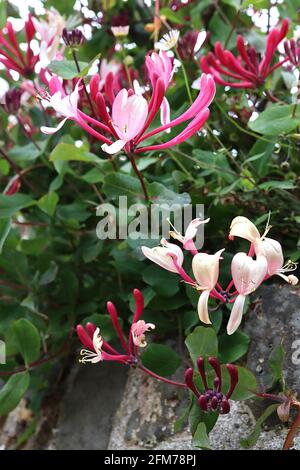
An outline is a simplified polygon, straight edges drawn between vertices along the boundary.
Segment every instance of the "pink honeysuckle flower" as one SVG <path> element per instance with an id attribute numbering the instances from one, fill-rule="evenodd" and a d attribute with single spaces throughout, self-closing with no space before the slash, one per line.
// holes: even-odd
<path id="1" fill-rule="evenodd" d="M 134 94 L 129 95 L 127 90 L 123 89 L 118 94 L 113 102 L 112 111 L 112 124 L 119 139 L 110 145 L 104 144 L 102 146 L 102 150 L 110 154 L 118 153 L 126 144 L 134 139 L 141 131 L 146 121 L 148 113 L 148 105 L 146 100 L 143 96 Z"/>
<path id="2" fill-rule="evenodd" d="M 24 77 L 30 77 L 34 70 L 35 66 L 39 59 L 39 55 L 34 55 L 30 45 L 35 33 L 35 29 L 31 15 L 30 14 L 24 26 L 27 45 L 25 55 L 22 51 L 19 45 L 15 32 L 11 23 L 8 20 L 4 29 L 0 30 L 0 62 L 5 66 L 8 71 L 12 70 L 17 72 Z"/>
<path id="3" fill-rule="evenodd" d="M 192 267 L 193 273 L 198 284 L 196 288 L 202 292 L 199 299 L 198 304 L 198 314 L 201 321 L 207 324 L 212 324 L 209 318 L 208 309 L 208 300 L 211 292 L 215 287 L 217 283 L 219 275 L 219 262 L 224 249 L 221 249 L 213 255 L 205 253 L 199 253 L 194 256 L 192 262 Z"/>
<path id="4" fill-rule="evenodd" d="M 154 52 L 146 56 L 146 60 L 145 63 L 151 84 L 154 89 L 157 79 L 160 78 L 164 81 L 165 91 L 168 89 L 174 73 L 174 62 L 173 58 L 169 57 L 165 51 L 160 50 L 158 54 Z M 164 97 L 160 108 L 160 117 L 162 125 L 166 124 L 170 122 L 170 108 L 169 103 L 166 97 Z M 169 132 L 171 131 L 168 127 L 165 132 Z"/>
<path id="5" fill-rule="evenodd" d="M 157 246 L 153 248 L 142 246 L 141 249 L 145 257 L 149 259 L 163 268 L 171 272 L 179 273 L 179 267 L 182 267 L 183 262 L 184 258 L 181 248 L 174 244 L 167 242 L 164 238 L 161 241 L 161 246 Z"/>
<path id="6" fill-rule="evenodd" d="M 193 60 L 195 55 L 201 48 L 207 37 L 206 31 L 202 31 L 198 32 L 199 31 L 190 30 L 185 33 L 178 41 L 178 53 L 182 61 L 183 60 Z"/>
<path id="7" fill-rule="evenodd" d="M 101 92 L 96 92 L 96 105 L 101 122 L 89 116 L 78 109 L 78 81 L 74 91 L 67 96 L 57 76 L 52 77 L 49 83 L 51 97 L 48 99 L 55 109 L 66 118 L 55 128 L 41 128 L 46 133 L 52 133 L 61 128 L 67 119 L 73 120 L 94 137 L 106 144 L 102 147 L 105 152 L 113 154 L 124 148 L 125 152 L 129 154 L 133 153 L 137 154 L 152 150 L 160 150 L 180 144 L 199 131 L 209 116 L 209 106 L 214 97 L 215 91 L 214 79 L 210 76 L 203 74 L 201 78 L 201 89 L 196 99 L 188 109 L 183 114 L 167 123 L 147 133 L 146 132 L 159 110 L 164 99 L 165 87 L 163 80 L 158 77 L 149 104 L 143 96 L 134 94 L 132 90 L 122 89 L 115 97 L 112 89 L 106 88 L 106 96 L 109 92 L 108 102 L 112 103 L 112 118 L 109 114 L 104 96 Z M 187 127 L 175 137 L 164 143 L 142 147 L 141 143 L 148 138 L 189 120 Z M 112 141 L 89 126 L 87 122 L 99 128 L 107 134 L 113 136 L 116 140 Z M 96 87 L 96 78 L 94 84 Z"/>
<path id="8" fill-rule="evenodd" d="M 260 255 L 255 260 L 246 254 L 240 252 L 235 255 L 232 260 L 231 269 L 233 281 L 237 291 L 238 291 L 238 295 L 234 303 L 227 327 L 227 332 L 229 336 L 236 331 L 240 324 L 242 319 L 244 305 L 247 294 L 248 295 L 255 291 L 264 280 L 268 270 L 268 265 L 267 260 L 264 256 Z"/>
<path id="9" fill-rule="evenodd" d="M 150 330 L 155 329 L 155 325 L 152 323 L 147 323 L 143 320 L 139 320 L 138 322 L 132 323 L 131 330 L 133 341 L 134 344 L 139 347 L 146 347 L 147 343 L 145 339 L 145 332 L 149 332 Z"/>
<path id="10" fill-rule="evenodd" d="M 286 275 L 285 273 L 296 270 L 297 268 L 297 264 L 290 261 L 284 266 L 284 259 L 281 244 L 277 241 L 273 239 L 269 238 L 264 238 L 256 248 L 256 255 L 262 254 L 267 260 L 268 265 L 267 276 L 278 275 L 291 285 L 296 285 L 298 282 L 298 278 L 294 275 Z"/>
<path id="11" fill-rule="evenodd" d="M 184 236 L 176 230 L 176 228 L 172 226 L 174 230 L 169 232 L 171 237 L 178 240 L 182 243 L 184 249 L 191 251 L 194 255 L 198 253 L 197 249 L 193 240 L 197 233 L 199 226 L 203 224 L 208 223 L 210 219 L 208 218 L 204 220 L 203 220 L 199 218 L 194 218 L 190 223 L 187 228 Z M 172 224 L 169 221 L 170 225 Z"/>
<path id="12" fill-rule="evenodd" d="M 52 134 L 61 129 L 67 120 L 73 120 L 89 133 L 106 144 L 113 144 L 110 140 L 88 125 L 86 121 L 90 122 L 105 131 L 109 131 L 109 128 L 103 124 L 90 117 L 78 109 L 79 93 L 80 80 L 77 82 L 73 92 L 66 94 L 62 84 L 57 76 L 52 76 L 49 82 L 49 86 L 50 96 L 46 95 L 46 99 L 56 112 L 65 118 L 60 122 L 56 128 L 43 126 L 41 127 L 41 131 L 46 134 Z"/>
<path id="13" fill-rule="evenodd" d="M 287 58 L 272 65 L 272 61 L 278 46 L 287 34 L 288 28 L 288 20 L 284 19 L 280 29 L 275 28 L 271 30 L 267 37 L 265 52 L 261 61 L 259 55 L 254 47 L 246 46 L 243 37 L 239 35 L 237 38 L 237 48 L 240 56 L 236 57 L 229 50 L 223 49 L 220 41 L 216 42 L 214 52 L 209 52 L 207 56 L 200 57 L 200 65 L 203 72 L 212 74 L 218 84 L 235 88 L 257 88 L 264 84 L 266 77 L 285 62 Z M 223 76 L 230 78 L 225 80 Z"/>
<path id="14" fill-rule="evenodd" d="M 140 319 L 144 309 L 144 299 L 143 295 L 138 289 L 134 289 L 133 294 L 135 301 L 135 309 L 131 325 L 128 340 L 125 336 L 119 321 L 117 309 L 111 301 L 107 302 L 107 310 L 110 316 L 113 327 L 120 341 L 125 353 L 121 354 L 109 344 L 101 337 L 99 329 L 92 323 L 87 323 L 85 328 L 79 324 L 76 328 L 77 334 L 81 342 L 86 349 L 81 351 L 81 358 L 80 362 L 84 363 L 88 362 L 95 363 L 102 361 L 113 361 L 129 365 L 136 365 L 138 362 L 138 347 L 145 347 L 147 343 L 145 341 L 145 332 L 155 328 L 155 324 L 147 323 Z"/>

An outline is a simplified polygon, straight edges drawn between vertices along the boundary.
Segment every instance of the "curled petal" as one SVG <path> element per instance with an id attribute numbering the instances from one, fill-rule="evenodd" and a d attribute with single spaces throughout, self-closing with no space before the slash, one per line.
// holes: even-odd
<path id="1" fill-rule="evenodd" d="M 242 318 L 244 305 L 246 297 L 243 295 L 238 295 L 234 303 L 229 320 L 228 324 L 227 325 L 227 331 L 228 335 L 232 335 L 238 328 L 241 322 Z"/>
<path id="2" fill-rule="evenodd" d="M 203 323 L 207 324 L 211 324 L 211 322 L 209 318 L 208 309 L 208 302 L 210 291 L 208 290 L 204 290 L 201 294 L 199 298 L 198 305 L 198 312 L 199 318 Z"/>

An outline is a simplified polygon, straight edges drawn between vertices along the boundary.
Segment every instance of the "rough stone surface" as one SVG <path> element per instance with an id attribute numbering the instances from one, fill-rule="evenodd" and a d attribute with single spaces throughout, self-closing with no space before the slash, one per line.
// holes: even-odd
<path id="1" fill-rule="evenodd" d="M 170 386 L 156 382 L 152 379 L 146 377 L 139 371 L 131 371 L 127 382 L 123 399 L 115 416 L 112 431 L 108 445 L 108 450 L 130 450 L 145 449 L 168 450 L 192 450 L 191 437 L 189 432 L 186 428 L 181 432 L 174 434 L 172 428 L 178 414 L 180 397 L 170 394 Z M 256 421 L 250 407 L 244 403 L 232 402 L 231 413 L 220 417 L 210 436 L 211 446 L 217 450 L 235 450 L 240 449 L 240 439 L 248 436 L 252 430 Z M 252 448 L 257 450 L 272 449 L 281 449 L 285 439 L 287 431 L 282 425 L 278 424 L 271 430 L 262 432 L 257 444 Z M 300 450 L 300 435 L 295 441 L 295 448 Z"/>
<path id="2" fill-rule="evenodd" d="M 252 339 L 250 348 L 247 358 L 247 366 L 260 378 L 263 383 L 267 382 L 270 371 L 268 367 L 268 359 L 271 351 L 283 341 L 284 348 L 286 352 L 285 362 L 284 366 L 286 386 L 296 391 L 300 391 L 300 290 L 299 286 L 279 285 L 266 285 L 261 287 L 257 292 L 256 298 L 253 304 L 254 308 L 246 315 L 244 331 L 249 334 Z"/>
<path id="3" fill-rule="evenodd" d="M 85 450 L 106 449 L 109 437 L 112 427 L 113 416 L 121 401 L 127 373 L 127 369 L 116 364 L 110 363 L 104 363 L 100 366 L 96 367 L 77 365 L 74 367 L 68 380 L 66 392 L 61 402 L 59 418 L 56 427 L 53 431 L 53 437 L 48 448 L 69 450 L 70 449 Z"/>

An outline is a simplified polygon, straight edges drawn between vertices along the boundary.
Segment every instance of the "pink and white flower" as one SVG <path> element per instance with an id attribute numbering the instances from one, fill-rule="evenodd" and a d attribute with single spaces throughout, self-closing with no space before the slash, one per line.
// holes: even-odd
<path id="1" fill-rule="evenodd" d="M 110 154 L 118 153 L 125 145 L 136 137 L 142 129 L 146 121 L 148 113 L 148 105 L 146 100 L 143 96 L 134 94 L 129 96 L 127 89 L 123 89 L 118 94 L 113 102 L 112 111 L 112 125 L 119 139 L 110 145 L 106 144 L 102 145 L 102 150 Z"/>
<path id="2" fill-rule="evenodd" d="M 224 249 L 219 250 L 219 251 L 212 255 L 205 253 L 199 253 L 194 256 L 192 262 L 192 268 L 194 276 L 198 284 L 197 289 L 202 292 L 199 299 L 198 304 L 198 314 L 201 321 L 207 324 L 211 323 L 208 312 L 208 300 L 211 292 L 215 287 L 217 283 L 219 275 L 219 262 Z"/>
<path id="3" fill-rule="evenodd" d="M 182 243 L 184 249 L 191 251 L 193 254 L 197 254 L 197 249 L 193 240 L 197 233 L 199 226 L 203 224 L 208 223 L 210 219 L 208 218 L 204 220 L 199 218 L 194 218 L 190 223 L 187 228 L 184 236 L 180 233 L 173 227 L 173 231 L 169 232 L 171 237 L 178 240 Z"/>
<path id="4" fill-rule="evenodd" d="M 147 343 L 145 339 L 145 333 L 155 329 L 155 325 L 152 323 L 147 323 L 143 320 L 139 320 L 138 322 L 132 323 L 131 330 L 132 337 L 134 345 L 140 347 L 146 347 Z"/>
<path id="5" fill-rule="evenodd" d="M 284 259 L 281 244 L 277 241 L 273 239 L 269 238 L 264 238 L 256 249 L 256 254 L 260 254 L 264 256 L 267 260 L 268 265 L 268 269 L 267 273 L 268 277 L 274 275 L 278 275 L 291 285 L 296 285 L 298 282 L 298 278 L 294 275 L 286 275 L 285 273 L 296 270 L 297 268 L 297 263 L 289 261 L 284 266 Z"/>
<path id="6" fill-rule="evenodd" d="M 153 248 L 142 246 L 141 249 L 144 255 L 144 256 L 168 271 L 176 273 L 180 272 L 179 268 L 177 268 L 182 266 L 184 258 L 181 248 L 174 244 L 167 242 L 164 238 L 161 241 L 161 246 L 157 246 Z"/>

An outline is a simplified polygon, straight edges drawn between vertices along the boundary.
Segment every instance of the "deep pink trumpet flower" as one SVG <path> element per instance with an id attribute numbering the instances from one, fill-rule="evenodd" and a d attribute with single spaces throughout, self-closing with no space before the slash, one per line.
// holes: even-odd
<path id="1" fill-rule="evenodd" d="M 128 339 L 124 336 L 118 317 L 117 309 L 111 301 L 107 302 L 107 310 L 110 316 L 112 324 L 116 332 L 122 346 L 124 352 L 120 353 L 106 342 L 101 336 L 100 329 L 91 323 L 87 323 L 85 328 L 81 325 L 77 325 L 76 329 L 78 337 L 86 349 L 81 350 L 81 357 L 80 362 L 85 363 L 89 362 L 93 363 L 97 363 L 104 360 L 111 361 L 115 361 L 123 364 L 134 365 L 138 363 L 138 347 L 146 347 L 145 333 L 155 328 L 154 324 L 146 322 L 140 319 L 144 309 L 144 299 L 143 295 L 138 289 L 134 289 L 133 293 L 135 300 L 135 310 L 132 321 Z"/>
<path id="2" fill-rule="evenodd" d="M 34 36 L 35 30 L 31 15 L 29 15 L 24 27 L 27 45 L 27 48 L 25 54 L 20 49 L 16 35 L 12 25 L 8 20 L 4 29 L 0 30 L 0 62 L 5 66 L 8 71 L 12 70 L 17 72 L 24 77 L 30 77 L 34 70 L 36 64 L 39 59 L 39 56 L 34 54 L 31 48 L 30 43 Z"/>
<path id="3" fill-rule="evenodd" d="M 227 364 L 226 367 L 230 376 L 230 385 L 228 390 L 226 393 L 222 392 L 222 376 L 220 362 L 214 357 L 209 357 L 208 360 L 209 363 L 215 371 L 215 377 L 213 382 L 214 386 L 213 389 L 209 388 L 205 370 L 204 358 L 200 356 L 197 360 L 198 369 L 204 389 L 204 392 L 198 390 L 193 378 L 194 372 L 192 368 L 187 369 L 185 372 L 185 382 L 188 387 L 196 397 L 200 408 L 205 412 L 214 411 L 223 414 L 228 414 L 230 411 L 230 405 L 229 400 L 233 393 L 238 382 L 238 370 L 233 364 Z"/>
<path id="4" fill-rule="evenodd" d="M 96 138 L 104 143 L 102 150 L 109 154 L 113 154 L 123 149 L 129 154 L 133 152 L 137 154 L 148 151 L 168 148 L 179 144 L 198 132 L 209 117 L 209 106 L 215 96 L 215 83 L 211 75 L 202 74 L 200 91 L 198 96 L 191 106 L 183 114 L 167 123 L 147 133 L 146 132 L 160 108 L 164 98 L 165 90 L 165 83 L 161 77 L 156 80 L 152 96 L 149 103 L 142 95 L 136 94 L 131 90 L 122 89 L 113 100 L 110 115 L 107 109 L 106 102 L 103 93 L 97 92 L 96 97 L 97 109 L 101 122 L 89 116 L 78 109 L 79 91 L 79 81 L 71 95 L 67 95 L 58 77 L 52 77 L 49 84 L 50 94 L 48 100 L 53 108 L 64 117 L 60 124 L 55 128 L 41 127 L 43 133 L 51 134 L 59 130 L 68 119 L 75 121 L 84 129 Z M 148 138 L 187 121 L 190 121 L 186 128 L 175 137 L 164 143 L 141 147 L 141 143 Z M 114 139 L 113 141 L 95 130 L 90 124 L 101 129 L 106 135 L 110 134 Z"/>
<path id="5" fill-rule="evenodd" d="M 288 60 L 287 58 L 272 65 L 273 58 L 279 43 L 283 40 L 287 33 L 288 29 L 288 20 L 284 19 L 280 29 L 275 28 L 271 30 L 267 37 L 265 53 L 261 60 L 259 54 L 254 47 L 246 46 L 243 38 L 240 34 L 237 38 L 237 48 L 240 56 L 236 57 L 229 50 L 223 49 L 219 40 L 215 45 L 214 52 L 209 52 L 207 56 L 200 57 L 200 65 L 203 72 L 212 74 L 216 82 L 221 85 L 236 88 L 257 88 L 264 84 L 266 77 Z M 229 78 L 222 78 L 224 76 Z"/>

